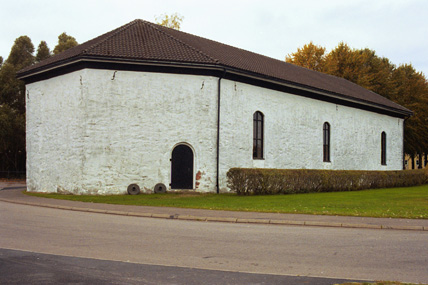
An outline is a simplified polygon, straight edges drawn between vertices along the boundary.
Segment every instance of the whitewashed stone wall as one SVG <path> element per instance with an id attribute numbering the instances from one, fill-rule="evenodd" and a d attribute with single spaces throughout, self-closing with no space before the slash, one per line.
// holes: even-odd
<path id="1" fill-rule="evenodd" d="M 27 103 L 27 183 L 30 191 L 51 192 L 63 191 L 82 194 L 87 193 L 109 194 L 126 193 L 127 186 L 132 183 L 138 184 L 143 192 L 151 192 L 158 182 L 169 186 L 171 171 L 170 157 L 174 146 L 181 143 L 190 145 L 195 154 L 194 171 L 194 187 L 202 191 L 215 191 L 216 162 L 217 114 L 217 79 L 211 77 L 138 72 L 95 70 L 86 69 L 72 73 L 27 85 L 28 98 Z"/>
<path id="2" fill-rule="evenodd" d="M 403 120 L 380 114 L 306 98 L 237 82 L 222 80 L 221 110 L 222 114 L 221 125 L 220 172 L 220 184 L 223 191 L 227 190 L 225 174 L 231 167 L 250 167 L 291 169 L 321 169 L 344 170 L 402 170 Z M 253 113 L 260 110 L 264 115 L 264 160 L 252 160 L 253 132 Z M 331 126 L 331 162 L 323 162 L 323 123 L 328 121 Z M 384 130 L 387 135 L 387 165 L 381 165 L 381 134 Z"/>
<path id="3" fill-rule="evenodd" d="M 171 152 L 176 145 L 183 143 L 191 146 L 194 152 L 194 187 L 199 191 L 216 192 L 217 88 L 218 78 L 206 76 L 85 69 L 27 85 L 27 183 L 29 191 L 46 192 L 68 192 L 78 194 L 113 194 L 126 193 L 127 186 L 132 183 L 138 184 L 143 192 L 151 192 L 158 182 L 168 186 L 171 181 Z M 245 167 L 327 169 L 396 170 L 402 168 L 402 120 L 383 115 L 306 98 L 222 79 L 221 84 L 220 191 L 227 191 L 226 173 L 230 167 Z M 254 111 L 262 111 L 265 119 L 265 160 L 252 160 L 253 116 Z M 331 163 L 322 162 L 322 125 L 327 121 L 331 126 Z M 387 166 L 382 166 L 380 162 L 380 143 L 382 130 L 387 133 Z"/>

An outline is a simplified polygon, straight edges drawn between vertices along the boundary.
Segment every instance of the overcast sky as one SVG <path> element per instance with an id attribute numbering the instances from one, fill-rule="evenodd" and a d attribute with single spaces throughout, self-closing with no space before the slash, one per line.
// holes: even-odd
<path id="1" fill-rule="evenodd" d="M 420 0 L 265 0 L 261 1 L 251 0 L 206 1 L 196 0 L 159 0 L 155 1 L 143 0 L 74 0 L 70 1 L 56 0 L 0 0 L 0 55 L 6 60 L 15 39 L 23 34 L 30 37 L 36 49 L 41 40 L 45 40 L 52 51 L 56 44 L 58 35 L 64 32 L 76 38 L 79 43 L 84 42 L 136 19 L 142 19 L 154 22 L 157 15 L 177 13 L 184 16 L 181 30 L 189 33 L 282 60 L 289 54 L 311 41 L 330 50 L 343 41 L 353 48 L 369 48 L 376 51 L 379 56 L 387 57 L 395 64 L 412 63 L 417 71 L 421 71 L 428 77 L 428 0 Z"/>

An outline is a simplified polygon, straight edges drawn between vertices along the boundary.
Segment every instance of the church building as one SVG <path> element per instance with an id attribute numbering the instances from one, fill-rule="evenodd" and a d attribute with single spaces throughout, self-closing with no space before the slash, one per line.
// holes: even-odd
<path id="1" fill-rule="evenodd" d="M 226 173 L 232 167 L 251 168 L 360 170 L 399 170 L 403 168 L 403 138 L 404 120 L 411 115 L 411 111 L 351 82 L 217 42 L 141 20 L 136 20 L 66 51 L 20 71 L 17 76 L 26 83 L 27 155 L 27 191 L 84 194 L 105 194 L 146 193 L 190 189 L 201 192 L 228 192 Z"/>

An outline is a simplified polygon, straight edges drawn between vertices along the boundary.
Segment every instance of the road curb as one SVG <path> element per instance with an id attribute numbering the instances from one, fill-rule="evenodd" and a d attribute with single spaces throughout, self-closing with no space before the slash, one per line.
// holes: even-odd
<path id="1" fill-rule="evenodd" d="M 306 226 L 311 226 L 328 227 L 343 227 L 343 224 L 341 223 L 331 222 L 313 221 L 305 221 L 304 224 Z"/>
<path id="2" fill-rule="evenodd" d="M 386 227 L 381 225 L 367 224 L 356 224 L 348 223 L 344 223 L 343 222 L 342 227 L 353 228 L 359 228 L 376 229 L 386 229 Z"/>
<path id="3" fill-rule="evenodd" d="M 287 220 L 270 220 L 270 224 L 281 225 L 293 225 L 304 226 L 305 224 L 305 222 L 303 221 Z"/>
<path id="4" fill-rule="evenodd" d="M 418 226 L 395 226 L 391 225 L 393 226 L 382 226 L 382 229 L 386 229 L 401 230 L 410 230 L 421 231 L 428 230 L 428 227 Z"/>
<path id="5" fill-rule="evenodd" d="M 141 212 L 129 212 L 121 211 L 86 208 L 55 205 L 18 201 L 0 198 L 0 201 L 9 203 L 26 205 L 58 209 L 85 212 L 126 216 L 151 218 L 170 219 L 206 222 L 222 222 L 244 224 L 265 224 L 291 226 L 305 226 L 328 227 L 353 228 L 385 230 L 398 230 L 421 231 L 428 231 L 428 227 L 420 226 L 385 225 L 350 223 L 342 223 L 323 221 L 301 221 L 287 220 L 265 219 L 243 218 L 217 217 L 210 217 L 187 215 L 177 215 Z"/>

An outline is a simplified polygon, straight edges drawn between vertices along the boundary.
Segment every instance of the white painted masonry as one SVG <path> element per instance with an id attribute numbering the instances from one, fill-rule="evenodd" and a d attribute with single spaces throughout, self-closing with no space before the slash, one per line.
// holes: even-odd
<path id="1" fill-rule="evenodd" d="M 225 174 L 231 167 L 258 168 L 305 169 L 358 170 L 402 170 L 403 119 L 396 118 L 385 115 L 321 101 L 231 81 L 222 81 L 221 99 L 221 147 L 220 152 L 221 186 L 224 191 L 226 186 Z M 260 110 L 264 115 L 264 160 L 252 160 L 253 113 Z M 323 162 L 323 122 L 328 122 L 331 126 L 331 162 Z M 384 130 L 387 135 L 387 165 L 381 165 L 381 134 Z"/>
<path id="2" fill-rule="evenodd" d="M 127 186 L 132 183 L 138 184 L 143 192 L 150 192 L 157 183 L 164 183 L 167 187 L 170 182 L 170 158 L 174 146 L 183 143 L 190 145 L 194 151 L 195 157 L 194 178 L 199 171 L 200 179 L 194 183 L 196 188 L 202 191 L 215 191 L 217 117 L 216 102 L 217 79 L 212 77 L 137 72 L 86 69 L 27 85 L 28 98 L 27 103 L 27 183 L 30 191 L 52 192 L 63 191 L 81 194 L 89 193 L 94 194 L 126 193 Z"/>
<path id="3" fill-rule="evenodd" d="M 176 145 L 185 144 L 191 147 L 194 153 L 194 189 L 203 192 L 216 192 L 217 109 L 218 77 L 209 76 L 91 69 L 83 69 L 74 72 L 27 84 L 27 184 L 29 191 L 42 192 L 68 192 L 78 194 L 113 194 L 126 193 L 127 186 L 132 183 L 138 184 L 143 192 L 152 192 L 157 182 L 168 186 L 171 182 L 171 152 Z M 219 185 L 220 191 L 227 191 L 226 172 L 232 167 L 254 167 L 296 169 L 398 170 L 402 168 L 403 119 L 285 93 L 229 80 L 221 79 L 220 162 Z M 252 159 L 253 135 L 253 114 L 256 110 L 264 113 L 264 160 Z M 324 121 L 331 124 L 331 163 L 322 162 L 322 129 Z M 381 165 L 381 134 L 384 130 L 387 135 L 387 165 Z"/>

